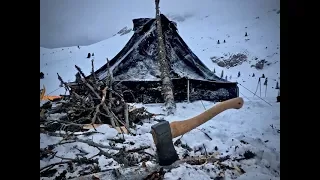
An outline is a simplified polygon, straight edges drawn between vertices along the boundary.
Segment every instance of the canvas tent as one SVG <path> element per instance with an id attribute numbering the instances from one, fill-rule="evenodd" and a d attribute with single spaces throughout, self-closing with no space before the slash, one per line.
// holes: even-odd
<path id="1" fill-rule="evenodd" d="M 133 19 L 133 28 L 134 34 L 121 51 L 110 61 L 109 65 L 113 75 L 114 80 L 118 90 L 122 91 L 131 92 L 124 95 L 127 102 L 134 102 L 155 103 L 162 102 L 160 72 L 158 63 L 156 23 L 154 18 L 140 18 L 138 19 Z M 168 60 L 171 68 L 170 75 L 173 81 L 174 89 L 175 101 L 179 102 L 187 100 L 193 101 L 198 100 L 220 101 L 236 97 L 238 97 L 238 88 L 236 83 L 227 81 L 218 77 L 204 65 L 198 57 L 194 54 L 183 40 L 178 33 L 176 23 L 172 22 L 168 18 L 161 14 L 161 19 Z M 96 77 L 102 80 L 107 77 L 107 64 L 95 71 Z"/>

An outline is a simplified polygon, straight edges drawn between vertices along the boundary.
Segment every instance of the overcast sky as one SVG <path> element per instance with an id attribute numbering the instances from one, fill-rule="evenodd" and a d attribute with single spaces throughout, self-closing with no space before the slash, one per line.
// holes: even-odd
<path id="1" fill-rule="evenodd" d="M 92 44 L 110 37 L 122 28 L 126 26 L 132 27 L 132 19 L 144 17 L 155 17 L 155 9 L 154 0 L 40 0 L 40 46 L 48 48 L 65 47 L 69 46 L 86 45 Z M 200 9 L 211 7 L 207 3 L 215 0 L 201 0 L 200 2 L 195 0 L 160 0 L 160 9 L 163 14 L 173 14 L 182 15 L 186 13 L 191 13 L 196 12 Z"/>

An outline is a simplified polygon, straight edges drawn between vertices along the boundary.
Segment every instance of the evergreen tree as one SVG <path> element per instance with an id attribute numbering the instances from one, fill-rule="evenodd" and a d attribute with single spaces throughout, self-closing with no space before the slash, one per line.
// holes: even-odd
<path id="1" fill-rule="evenodd" d="M 279 86 L 279 84 L 277 80 L 276 87 L 275 89 L 280 89 Z"/>

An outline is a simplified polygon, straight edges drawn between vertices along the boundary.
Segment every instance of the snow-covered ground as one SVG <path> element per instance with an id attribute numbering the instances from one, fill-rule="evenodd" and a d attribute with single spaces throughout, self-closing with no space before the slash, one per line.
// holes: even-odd
<path id="1" fill-rule="evenodd" d="M 214 70 L 218 76 L 223 70 L 229 81 L 235 81 L 239 82 L 240 95 L 245 101 L 243 108 L 239 110 L 229 110 L 220 114 L 208 122 L 186 134 L 181 139 L 182 143 L 187 144 L 192 148 L 196 149 L 204 144 L 207 152 L 219 152 L 220 156 L 230 155 L 232 157 L 237 157 L 248 149 L 257 154 L 252 160 L 244 160 L 237 162 L 246 173 L 240 176 L 230 170 L 226 175 L 229 179 L 237 177 L 239 179 L 280 179 L 280 132 L 276 131 L 280 128 L 280 110 L 279 103 L 275 103 L 278 92 L 275 88 L 276 82 L 280 82 L 280 0 L 263 0 L 259 1 L 253 0 L 226 0 L 222 1 L 214 0 L 212 4 L 212 8 L 191 14 L 177 20 L 179 33 L 189 47 L 209 69 Z M 40 69 L 44 74 L 44 79 L 40 79 L 40 88 L 46 87 L 46 92 L 52 95 L 65 94 L 64 88 L 59 88 L 60 83 L 57 78 L 57 72 L 66 81 L 74 81 L 76 72 L 74 65 L 78 65 L 87 75 L 91 70 L 91 59 L 86 58 L 88 53 L 94 53 L 94 61 L 96 70 L 106 63 L 106 58 L 112 59 L 123 47 L 134 32 L 130 33 L 120 36 L 119 34 L 92 45 L 76 47 L 65 47 L 53 49 L 40 48 Z M 192 117 L 211 107 L 213 103 L 202 101 L 191 103 L 178 103 L 175 115 L 164 117 L 167 121 L 182 120 Z M 165 174 L 165 179 L 191 179 L 196 177 L 200 179 L 209 179 L 217 176 L 212 172 L 200 169 L 196 170 L 187 168 L 188 165 L 183 165 Z M 157 123 L 152 121 L 137 127 L 137 136 L 125 136 L 126 140 L 135 143 L 134 148 L 142 144 L 152 146 L 145 151 L 155 155 L 155 148 L 152 142 L 152 138 L 149 133 L 151 125 Z M 79 151 L 73 147 L 76 146 L 90 153 L 85 156 L 90 157 L 96 154 L 99 150 L 83 143 L 70 143 L 57 146 L 54 150 L 58 156 L 73 158 Z M 241 53 L 247 55 L 248 60 L 240 65 L 228 69 L 220 67 L 211 61 L 210 57 L 226 57 L 230 54 L 236 54 Z M 117 135 L 117 131 L 108 127 L 100 127 L 96 130 L 106 133 L 104 135 L 96 134 L 85 138 L 107 145 L 109 143 L 108 139 Z M 255 92 L 259 78 L 263 73 L 268 79 L 268 87 L 263 85 L 265 79 L 262 79 L 261 91 L 261 97 L 271 104 L 270 105 L 253 95 L 250 91 Z M 50 137 L 44 134 L 40 134 L 40 147 L 44 149 L 47 145 L 57 143 L 61 138 Z M 102 169 L 111 168 L 107 166 L 112 160 L 99 155 L 99 164 Z M 261 71 L 250 66 L 263 59 L 271 64 L 265 66 Z M 160 113 L 160 104 L 143 105 L 151 112 Z M 56 162 L 62 159 L 56 158 L 40 160 L 40 167 Z M 175 148 L 181 157 L 184 150 L 180 147 Z M 168 14 L 168 18 L 174 20 L 178 15 Z M 212 139 L 207 138 L 202 131 L 206 132 Z M 110 167 L 118 167 L 115 162 Z M 256 94 L 260 96 L 259 88 Z M 131 28 L 132 25 L 123 24 Z M 207 163 L 205 166 L 213 166 Z M 237 77 L 239 71 L 241 76 Z M 244 37 L 247 31 L 248 36 Z M 142 106 L 140 103 L 135 106 Z M 219 39 L 220 44 L 216 44 Z M 254 72 L 255 77 L 251 77 Z M 201 153 L 197 151 L 196 155 Z"/>

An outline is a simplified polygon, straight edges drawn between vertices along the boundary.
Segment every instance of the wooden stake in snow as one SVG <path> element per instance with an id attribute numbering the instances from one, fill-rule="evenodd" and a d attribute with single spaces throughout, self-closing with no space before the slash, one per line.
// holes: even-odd
<path id="1" fill-rule="evenodd" d="M 261 81 L 260 76 L 259 78 L 256 90 L 254 94 L 255 96 L 259 87 L 260 84 L 260 92 L 261 90 Z M 259 93 L 261 94 L 261 92 Z M 260 96 L 261 96 L 262 95 L 260 95 Z"/>
<path id="2" fill-rule="evenodd" d="M 268 79 L 266 77 L 264 84 L 266 87 L 265 92 L 265 96 L 266 98 L 267 89 L 267 85 Z"/>
<path id="3" fill-rule="evenodd" d="M 129 129 L 129 114 L 128 105 L 126 102 L 124 105 L 124 116 L 126 128 Z"/>
<path id="4" fill-rule="evenodd" d="M 260 98 L 261 96 L 261 82 L 260 85 L 260 90 L 259 88 L 260 92 Z"/>
<path id="5" fill-rule="evenodd" d="M 96 79 L 97 81 L 94 69 L 94 59 L 92 59 L 91 62 L 92 69 L 91 72 L 93 78 L 93 82 L 96 83 Z"/>
<path id="6" fill-rule="evenodd" d="M 176 106 L 175 101 L 174 103 L 173 85 L 170 76 L 170 68 L 169 63 L 166 58 L 166 51 L 164 41 L 164 36 L 162 32 L 161 18 L 159 8 L 159 1 L 161 0 L 155 0 L 156 10 L 156 24 L 158 40 L 158 56 L 160 68 L 162 84 L 162 91 L 164 99 L 164 107 L 168 114 L 172 114 L 175 112 Z"/>
<path id="7" fill-rule="evenodd" d="M 189 98 L 191 96 L 189 95 L 190 93 L 189 83 L 189 79 L 187 79 L 187 100 L 189 104 L 190 100 Z"/>

